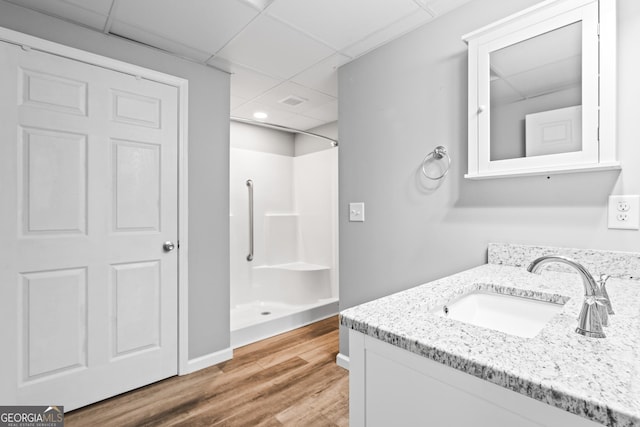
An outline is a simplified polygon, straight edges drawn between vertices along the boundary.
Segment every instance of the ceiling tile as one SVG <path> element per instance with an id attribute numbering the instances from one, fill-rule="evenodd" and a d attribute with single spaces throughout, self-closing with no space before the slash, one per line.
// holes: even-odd
<path id="1" fill-rule="evenodd" d="M 239 66 L 231 65 L 231 94 L 248 99 L 252 99 L 257 97 L 265 92 L 281 83 L 281 80 L 273 78 Z"/>
<path id="2" fill-rule="evenodd" d="M 422 10 L 411 0 L 378 1 L 364 0 L 278 0 L 267 9 L 267 13 L 321 40 L 336 50 L 340 50 L 395 22 L 410 13 Z"/>
<path id="3" fill-rule="evenodd" d="M 269 107 L 298 114 L 302 114 L 334 100 L 336 98 L 292 82 L 286 82 L 268 91 L 256 99 L 257 102 Z M 280 101 L 292 95 L 305 100 L 305 102 L 295 106 L 282 103 Z"/>
<path id="4" fill-rule="evenodd" d="M 431 10 L 433 12 L 438 16 L 442 15 L 455 9 L 471 1 L 472 0 L 420 0 L 421 2 L 426 4 L 427 9 Z"/>
<path id="5" fill-rule="evenodd" d="M 308 130 L 322 125 L 323 124 L 328 123 L 323 121 L 297 114 L 292 114 L 287 120 L 287 126 L 295 129 L 302 130 Z"/>
<path id="6" fill-rule="evenodd" d="M 326 122 L 330 122 L 338 120 L 338 102 L 339 101 L 335 100 L 314 109 L 308 111 L 304 113 L 304 117 L 305 116 Z"/>
<path id="7" fill-rule="evenodd" d="M 217 54 L 222 58 L 234 63 L 240 64 L 252 69 L 261 71 L 268 75 L 289 78 L 334 53 L 331 49 L 295 30 L 266 16 L 262 15 L 258 18 L 223 49 Z"/>
<path id="8" fill-rule="evenodd" d="M 207 52 L 200 51 L 157 35 L 119 21 L 113 21 L 111 26 L 110 33 L 143 43 L 176 54 L 201 62 L 205 62 L 211 55 Z"/>
<path id="9" fill-rule="evenodd" d="M 67 3 L 102 14 L 103 15 L 108 15 L 111 9 L 114 0 L 61 0 L 62 2 Z"/>
<path id="10" fill-rule="evenodd" d="M 529 71 L 541 67 L 581 56 L 582 50 L 582 29 L 580 21 L 554 30 L 492 52 L 490 56 L 491 64 L 502 76 L 510 76 Z"/>
<path id="11" fill-rule="evenodd" d="M 263 10 L 271 4 L 274 0 L 242 0 L 244 1 L 257 9 L 261 11 Z"/>
<path id="12" fill-rule="evenodd" d="M 420 9 L 417 12 L 409 14 L 393 23 L 391 25 L 376 32 L 356 43 L 342 50 L 343 53 L 353 57 L 358 57 L 407 33 L 432 20 L 433 16 L 425 10 Z"/>
<path id="13" fill-rule="evenodd" d="M 294 82 L 303 85 L 332 96 L 338 97 L 338 91 L 337 68 L 351 60 L 351 58 L 340 54 L 336 54 L 318 63 L 290 79 Z"/>
<path id="14" fill-rule="evenodd" d="M 114 19 L 142 29 L 146 31 L 204 52 L 215 53 L 248 24 L 259 12 L 248 4 L 237 0 L 183 0 L 179 1 L 171 0 L 127 0 L 118 2 L 114 15 Z"/>
<path id="15" fill-rule="evenodd" d="M 101 30 L 103 29 L 106 23 L 112 0 L 89 0 L 85 1 L 77 0 L 49 0 L 45 1 L 39 0 L 9 0 L 11 3 L 35 10 L 70 21 Z"/>
<path id="16" fill-rule="evenodd" d="M 289 112 L 264 105 L 257 102 L 249 102 L 236 108 L 231 111 L 231 115 L 243 118 L 254 120 L 253 113 L 258 111 L 267 112 L 269 116 L 263 121 L 270 123 L 281 124 L 279 125 L 289 126 L 288 120 L 293 114 Z"/>
<path id="17" fill-rule="evenodd" d="M 530 97 L 542 95 L 571 87 L 581 87 L 581 57 L 573 57 L 565 60 L 550 64 L 517 74 L 508 78 L 509 83 L 513 85 L 514 88 Z"/>

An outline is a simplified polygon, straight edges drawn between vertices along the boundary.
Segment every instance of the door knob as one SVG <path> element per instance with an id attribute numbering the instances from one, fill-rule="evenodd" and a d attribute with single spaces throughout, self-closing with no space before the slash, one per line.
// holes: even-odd
<path id="1" fill-rule="evenodd" d="M 169 252 L 175 249 L 175 245 L 174 243 L 170 241 L 166 241 L 165 243 L 164 241 L 163 247 L 164 251 Z"/>

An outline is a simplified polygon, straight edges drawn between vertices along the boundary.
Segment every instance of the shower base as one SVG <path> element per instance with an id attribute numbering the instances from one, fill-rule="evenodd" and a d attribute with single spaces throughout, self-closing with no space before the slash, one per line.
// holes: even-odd
<path id="1" fill-rule="evenodd" d="M 238 305 L 231 309 L 230 323 L 231 327 L 231 347 L 236 348 L 295 329 L 337 314 L 339 310 L 337 298 L 321 299 L 311 304 L 298 305 L 273 302 L 258 301 L 251 303 Z"/>

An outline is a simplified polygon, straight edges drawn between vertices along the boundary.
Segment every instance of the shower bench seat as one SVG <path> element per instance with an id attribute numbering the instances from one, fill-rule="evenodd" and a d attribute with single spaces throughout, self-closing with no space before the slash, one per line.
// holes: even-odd
<path id="1" fill-rule="evenodd" d="M 266 265 L 254 267 L 254 269 L 271 269 L 291 271 L 315 271 L 330 270 L 329 266 L 315 264 L 303 262 L 292 262 L 290 263 L 286 263 L 270 265 Z"/>

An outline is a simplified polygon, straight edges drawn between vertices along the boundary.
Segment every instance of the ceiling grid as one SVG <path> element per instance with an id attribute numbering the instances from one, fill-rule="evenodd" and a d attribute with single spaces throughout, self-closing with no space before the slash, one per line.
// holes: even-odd
<path id="1" fill-rule="evenodd" d="M 306 130 L 338 120 L 337 68 L 362 55 L 462 5 L 471 0 L 260 0 L 129 0 L 1 0 L 28 8 L 108 34 L 139 42 L 204 65 L 218 68 L 231 74 L 231 115 L 251 119 L 255 111 L 264 111 L 270 116 L 265 121 L 284 126 Z M 288 97 L 295 97 L 304 101 L 292 106 L 279 101 Z"/>

